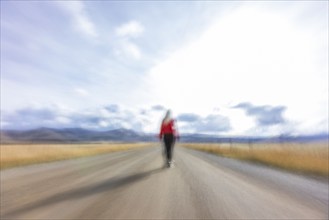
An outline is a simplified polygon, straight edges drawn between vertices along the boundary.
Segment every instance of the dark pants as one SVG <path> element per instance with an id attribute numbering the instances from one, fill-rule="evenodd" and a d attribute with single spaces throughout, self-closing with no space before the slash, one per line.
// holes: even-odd
<path id="1" fill-rule="evenodd" d="M 173 151 L 174 144 L 175 142 L 175 138 L 173 134 L 164 134 L 164 140 L 166 156 L 167 162 L 172 161 Z"/>

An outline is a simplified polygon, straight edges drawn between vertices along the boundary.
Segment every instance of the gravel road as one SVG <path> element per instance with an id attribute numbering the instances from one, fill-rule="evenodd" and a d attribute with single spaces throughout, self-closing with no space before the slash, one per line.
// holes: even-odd
<path id="1" fill-rule="evenodd" d="M 179 147 L 175 148 L 175 159 L 176 165 L 173 169 L 163 168 L 162 150 L 160 146 L 115 153 L 97 156 L 10 169 L 1 171 L 1 219 L 328 219 L 328 180 L 302 176 L 266 167 L 216 156 L 205 153 Z"/>

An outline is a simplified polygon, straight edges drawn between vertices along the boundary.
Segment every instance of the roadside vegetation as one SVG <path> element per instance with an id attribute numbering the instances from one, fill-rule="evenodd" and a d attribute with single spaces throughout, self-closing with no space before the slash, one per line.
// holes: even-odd
<path id="1" fill-rule="evenodd" d="M 328 143 L 278 143 L 272 144 L 268 143 L 246 144 L 214 144 L 204 143 L 206 144 L 196 143 L 190 144 L 180 143 L 181 146 L 207 152 L 225 157 L 249 161 L 259 163 L 292 171 L 303 173 L 325 176 L 329 177 L 329 164 Z"/>
<path id="2" fill-rule="evenodd" d="M 42 163 L 61 160 L 70 159 L 95 155 L 128 150 L 151 146 L 155 145 L 151 143 L 105 143 L 103 144 L 37 144 L 3 145 L 0 146 L 1 153 L 0 155 L 1 169 L 4 169 L 19 166 Z"/>

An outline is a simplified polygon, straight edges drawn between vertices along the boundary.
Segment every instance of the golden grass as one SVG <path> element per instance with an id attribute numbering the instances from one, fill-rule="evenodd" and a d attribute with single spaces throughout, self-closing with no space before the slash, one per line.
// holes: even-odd
<path id="1" fill-rule="evenodd" d="M 289 170 L 305 173 L 321 175 L 322 176 L 329 176 L 329 164 L 328 143 L 299 144 L 295 143 L 271 144 L 236 144 L 231 145 L 229 144 L 183 144 L 182 142 L 181 146 L 208 152 L 226 157 L 250 161 L 256 162 Z"/>
<path id="2" fill-rule="evenodd" d="M 113 152 L 121 151 L 151 146 L 155 144 L 149 143 L 108 143 L 106 144 L 46 144 L 40 145 L 35 144 L 7 145 L 1 145 L 0 148 L 1 152 L 0 157 L 0 162 L 1 164 L 0 169 L 3 169 L 18 166 L 41 163 L 82 157 Z"/>

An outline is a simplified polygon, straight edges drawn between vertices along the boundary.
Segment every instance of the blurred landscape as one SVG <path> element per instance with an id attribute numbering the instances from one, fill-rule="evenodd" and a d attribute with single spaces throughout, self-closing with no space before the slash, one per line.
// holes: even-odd
<path id="1" fill-rule="evenodd" d="M 1 164 L 0 168 L 3 169 L 20 166 L 33 164 L 37 164 L 55 161 L 71 159 L 90 156 L 98 155 L 120 151 L 124 151 L 128 150 L 137 149 L 153 146 L 151 143 L 144 143 L 125 143 L 83 144 L 19 144 L 1 145 L 1 153 L 0 160 Z"/>
<path id="2" fill-rule="evenodd" d="M 105 131 L 99 131 L 76 128 L 55 129 L 51 128 L 36 128 L 38 129 L 24 130 L 1 130 L 1 143 L 4 144 L 27 143 L 79 143 L 102 142 L 116 141 L 117 142 L 151 142 L 158 141 L 157 134 L 152 134 L 137 132 L 133 130 L 125 129 L 117 129 Z M 270 142 L 276 143 L 291 142 L 296 142 L 300 143 L 309 142 L 321 142 L 328 143 L 329 138 L 328 134 L 324 133 L 309 135 L 291 136 L 293 135 L 284 135 L 264 137 L 250 136 L 221 136 L 209 135 L 194 133 L 196 134 L 182 134 L 180 138 L 180 142 L 205 143 L 247 143 Z"/>
<path id="3" fill-rule="evenodd" d="M 240 219 L 329 219 L 329 44 L 329 0 L 265 1 L 122 1 L 54 0 L 42 1 L 0 0 L 1 45 L 0 68 L 0 219 Z M 166 135 L 159 139 L 159 130 L 178 136 L 172 146 L 168 146 Z M 162 129 L 172 124 L 172 129 Z"/>
<path id="4" fill-rule="evenodd" d="M 60 129 L 46 128 L 40 128 L 29 130 L 5 130 L 1 131 L 1 168 L 3 169 L 17 166 L 40 163 L 69 159 L 140 148 L 144 147 L 159 146 L 159 142 L 157 134 L 150 134 L 137 132 L 127 129 L 117 129 L 105 131 L 98 131 L 75 128 Z M 328 143 L 328 134 L 322 134 L 296 136 L 284 135 L 269 137 L 257 137 L 219 136 L 200 134 L 182 134 L 177 145 L 202 151 L 225 157 L 254 162 L 284 169 L 296 172 L 325 176 L 329 176 Z"/>
<path id="5" fill-rule="evenodd" d="M 184 143 L 183 146 L 193 149 L 207 152 L 224 157 L 242 160 L 283 169 L 296 172 L 303 174 L 309 174 L 329 177 L 329 154 L 328 143 L 322 142 L 299 142 L 301 143 L 293 142 L 286 142 L 284 143 L 258 143 L 250 144 L 236 143 L 226 144 L 196 143 Z"/>

